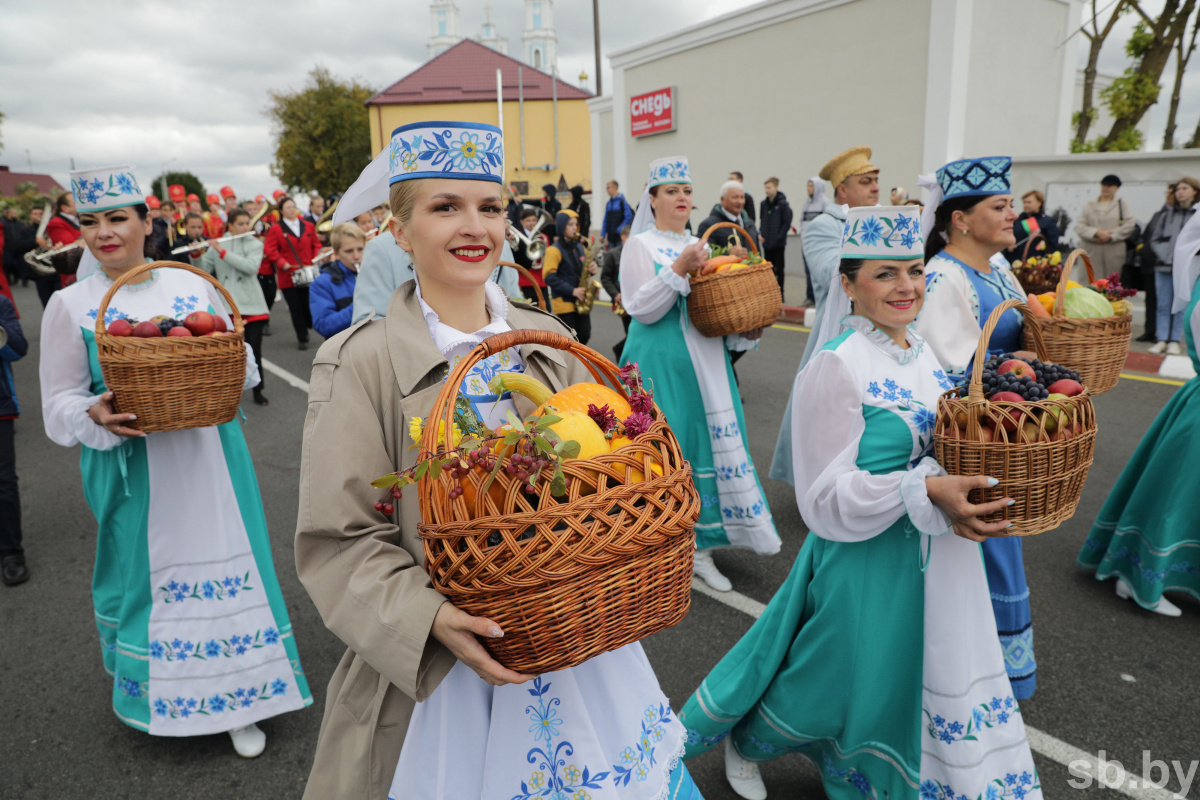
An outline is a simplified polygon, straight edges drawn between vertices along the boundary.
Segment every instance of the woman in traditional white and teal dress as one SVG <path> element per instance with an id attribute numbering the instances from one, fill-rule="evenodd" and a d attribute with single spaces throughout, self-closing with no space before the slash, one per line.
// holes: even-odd
<path id="1" fill-rule="evenodd" d="M 742 403 L 728 353 L 754 348 L 761 332 L 744 336 L 706 337 L 690 324 L 686 308 L 690 286 L 687 271 L 703 262 L 707 246 L 685 230 L 693 205 L 689 164 L 684 157 L 672 157 L 652 162 L 649 180 L 621 256 L 620 277 L 623 304 L 632 319 L 622 358 L 624 364 L 636 363 L 653 385 L 656 402 L 665 413 L 690 465 L 703 502 L 696 532 L 695 573 L 714 589 L 728 592 L 733 586 L 712 561 L 713 548 L 744 547 L 766 556 L 778 552 L 781 543 L 749 451 Z"/>
<path id="2" fill-rule="evenodd" d="M 819 766 L 826 794 L 835 800 L 887 799 L 1040 798 L 1040 787 L 997 637 L 978 541 L 1010 523 L 984 523 L 979 517 L 1005 507 L 1007 498 L 979 506 L 967 501 L 968 490 L 994 484 L 989 477 L 949 477 L 931 456 L 937 397 L 951 384 L 927 345 L 911 328 L 925 294 L 919 222 L 915 206 L 850 208 L 840 264 L 841 281 L 833 286 L 817 353 L 796 379 L 793 396 L 793 462 L 798 510 L 811 528 L 791 572 L 754 625 L 710 673 L 679 713 L 688 730 L 688 758 L 724 741 L 726 776 L 740 797 L 761 800 L 768 795 L 757 764 L 798 752 Z"/>
<path id="3" fill-rule="evenodd" d="M 926 235 L 926 299 L 915 327 L 951 379 L 960 386 L 968 375 L 982 327 L 995 307 L 1009 298 L 1024 301 L 1026 296 L 1002 253 L 1015 242 L 1012 226 L 1016 219 L 1010 187 L 1011 159 L 1004 156 L 953 161 L 938 170 L 934 180 L 923 176 L 921 184 L 932 191 L 922 216 Z M 1023 543 L 1021 537 L 994 537 L 982 544 L 995 617 L 1008 672 L 1018 701 L 1031 698 L 1037 688 L 1030 597 L 1023 561 Z M 1010 352 L 1031 361 L 1037 355 L 1023 350 L 1023 316 L 1015 309 L 1004 314 L 988 342 L 989 356 Z"/>
<path id="4" fill-rule="evenodd" d="M 1094 570 L 1097 580 L 1116 578 L 1116 594 L 1156 613 L 1172 617 L 1181 616 L 1181 609 L 1163 595 L 1169 591 L 1187 593 L 1200 600 L 1200 521 L 1195 502 L 1200 486 L 1196 471 L 1181 466 L 1180 455 L 1200 450 L 1200 376 L 1179 388 L 1149 428 L 1103 505 L 1077 558 L 1079 565 Z M 1200 373 L 1200 357 L 1197 346 L 1200 336 L 1200 293 L 1196 286 L 1200 273 L 1200 214 L 1196 215 L 1181 230 L 1174 245 L 1174 297 L 1172 313 L 1184 312 L 1186 347 L 1194 368 Z"/>
<path id="5" fill-rule="evenodd" d="M 157 736 L 190 736 L 229 732 L 238 754 L 253 758 L 265 748 L 265 733 L 254 723 L 312 703 L 273 563 L 258 482 L 239 422 L 146 435 L 131 425 L 133 414 L 116 412 L 98 360 L 94 329 L 102 297 L 121 275 L 146 263 L 145 242 L 152 228 L 144 198 L 129 166 L 73 172 L 71 178 L 85 243 L 96 268 L 50 298 L 42 321 L 40 374 L 45 428 L 50 440 L 67 447 L 80 446 L 84 497 L 99 523 L 92 598 L 105 672 L 109 673 L 114 713 L 125 724 Z M 229 321 L 218 293 L 207 280 L 179 269 L 158 269 L 117 290 L 104 315 L 108 324 L 122 317 L 147 321 L 159 315 L 180 319 L 195 311 L 206 311 Z M 253 355 L 247 347 L 247 387 L 258 383 Z"/>

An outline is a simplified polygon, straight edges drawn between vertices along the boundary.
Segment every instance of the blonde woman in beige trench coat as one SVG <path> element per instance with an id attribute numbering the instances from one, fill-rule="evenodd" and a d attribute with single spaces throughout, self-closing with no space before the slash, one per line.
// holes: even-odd
<path id="1" fill-rule="evenodd" d="M 412 417 L 427 418 L 450 366 L 487 334 L 527 327 L 573 335 L 558 319 L 522 303 L 510 303 L 487 281 L 505 241 L 499 181 L 470 175 L 414 180 L 391 174 L 392 232 L 398 244 L 412 255 L 417 278 L 398 287 L 383 319 L 363 322 L 328 340 L 315 357 L 304 438 L 296 545 L 297 572 L 328 628 L 349 647 L 329 683 L 321 730 L 305 796 L 309 800 L 434 800 L 542 798 L 551 790 L 603 800 L 639 800 L 662 795 L 701 800 L 680 758 L 687 732 L 675 717 L 638 642 L 595 657 L 579 666 L 542 676 L 517 675 L 491 659 L 476 637 L 503 635 L 492 621 L 467 615 L 432 588 L 422 564 L 417 491 L 405 491 L 391 516 L 373 508 L 381 493 L 369 481 L 416 462 L 408 427 Z M 543 346 L 525 345 L 507 352 L 506 365 L 533 375 L 555 391 L 592 377 L 575 357 Z M 436 132 L 419 131 L 424 144 L 452 139 L 455 123 L 438 123 Z M 378 165 L 379 158 L 341 200 L 354 213 L 356 191 Z M 407 125 L 393 133 L 392 146 L 414 147 Z M 644 758 L 638 742 L 650 744 Z"/>

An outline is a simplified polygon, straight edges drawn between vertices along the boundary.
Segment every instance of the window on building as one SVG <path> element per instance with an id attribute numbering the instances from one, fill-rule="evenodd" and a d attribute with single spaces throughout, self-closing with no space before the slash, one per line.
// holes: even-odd
<path id="1" fill-rule="evenodd" d="M 446 26 L 446 16 L 444 10 L 438 10 L 437 15 L 437 19 L 438 35 L 443 36 L 447 35 Z"/>
<path id="2" fill-rule="evenodd" d="M 536 69 L 541 69 L 542 65 L 542 54 L 540 49 L 534 48 L 532 51 L 531 64 Z"/>
<path id="3" fill-rule="evenodd" d="M 532 5 L 532 29 L 542 29 L 541 2 L 534 2 Z"/>

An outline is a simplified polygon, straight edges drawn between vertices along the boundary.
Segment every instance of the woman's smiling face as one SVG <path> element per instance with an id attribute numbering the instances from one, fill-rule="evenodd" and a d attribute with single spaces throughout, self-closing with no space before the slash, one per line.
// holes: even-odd
<path id="1" fill-rule="evenodd" d="M 879 329 L 892 330 L 902 330 L 915 320 L 921 308 L 925 291 L 924 262 L 920 259 L 900 261 L 866 260 L 853 280 L 843 277 L 845 288 L 853 300 L 855 313 L 871 320 Z"/>
<path id="2" fill-rule="evenodd" d="M 489 181 L 444 179 L 423 179 L 419 188 L 410 219 L 403 223 L 394 218 L 390 223 L 394 235 L 401 248 L 410 253 L 421 280 L 433 280 L 450 287 L 466 291 L 476 289 L 486 282 L 496 267 L 505 238 L 505 217 L 499 184 Z"/>
<path id="3" fill-rule="evenodd" d="M 80 214 L 81 233 L 85 243 L 102 267 L 113 269 L 144 263 L 144 245 L 146 237 L 151 233 L 153 224 L 149 218 L 142 220 L 131 206 L 102 212 Z"/>

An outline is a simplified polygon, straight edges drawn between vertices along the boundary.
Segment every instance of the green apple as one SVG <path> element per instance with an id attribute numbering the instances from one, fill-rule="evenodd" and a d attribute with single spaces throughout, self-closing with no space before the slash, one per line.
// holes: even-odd
<path id="1" fill-rule="evenodd" d="M 1061 427 L 1069 424 L 1069 416 L 1066 410 L 1060 405 L 1055 405 L 1045 411 L 1044 427 L 1047 432 L 1053 434 Z M 1058 400 L 1068 400 L 1067 395 L 1059 393 L 1054 393 L 1049 395 L 1044 402 L 1050 402 Z"/>

